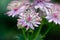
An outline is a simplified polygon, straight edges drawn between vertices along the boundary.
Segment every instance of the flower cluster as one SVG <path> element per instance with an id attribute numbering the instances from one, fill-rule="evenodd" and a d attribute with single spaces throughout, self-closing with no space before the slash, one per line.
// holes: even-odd
<path id="1" fill-rule="evenodd" d="M 13 17 L 17 16 L 19 19 L 16 20 L 18 21 L 17 24 L 18 29 L 23 28 L 25 27 L 27 31 L 29 28 L 34 29 L 34 27 L 38 27 L 39 24 L 41 24 L 42 18 L 40 17 L 43 16 L 48 20 L 50 21 L 48 22 L 52 22 L 52 21 L 57 24 L 60 24 L 60 8 L 59 10 L 60 5 L 59 4 L 55 4 L 50 2 L 52 0 L 33 0 L 33 2 L 32 2 L 29 0 L 17 0 L 13 1 L 9 4 L 8 5 L 7 9 L 10 11 L 7 12 L 8 16 L 12 16 Z M 37 13 L 36 11 L 39 7 L 39 11 Z M 46 15 L 45 17 L 44 15 Z M 42 14 L 43 14 L 43 15 L 42 15 Z"/>

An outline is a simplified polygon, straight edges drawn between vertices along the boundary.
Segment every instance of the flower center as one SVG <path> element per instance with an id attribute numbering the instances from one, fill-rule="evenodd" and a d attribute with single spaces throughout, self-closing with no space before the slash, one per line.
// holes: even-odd
<path id="1" fill-rule="evenodd" d="M 56 13 L 54 13 L 53 16 L 55 18 L 57 18 L 58 14 Z"/>
<path id="2" fill-rule="evenodd" d="M 27 18 L 27 22 L 31 21 L 32 17 L 29 15 Z"/>
<path id="3" fill-rule="evenodd" d="M 17 9 L 17 8 L 13 10 L 15 11 L 19 10 Z"/>

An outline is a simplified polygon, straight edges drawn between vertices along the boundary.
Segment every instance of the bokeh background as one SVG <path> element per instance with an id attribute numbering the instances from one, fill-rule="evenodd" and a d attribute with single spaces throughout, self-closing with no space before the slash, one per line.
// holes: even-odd
<path id="1" fill-rule="evenodd" d="M 9 2 L 13 1 L 11 0 L 0 0 L 0 40 L 24 40 L 24 38 L 22 34 L 22 31 L 20 29 L 19 31 L 16 25 L 17 24 L 17 20 L 16 19 L 18 18 L 15 17 L 13 18 L 6 15 L 7 9 L 6 8 Z M 46 40 L 60 40 L 60 25 L 57 25 L 53 23 L 52 24 L 51 22 L 49 26 L 52 27 L 52 28 L 46 36 L 47 37 L 43 39 Z M 48 24 L 47 20 L 44 20 L 45 24 L 44 24 L 41 32 L 42 32 L 43 35 L 44 31 L 45 30 L 47 29 L 49 22 Z M 52 2 L 59 3 L 60 3 L 60 0 L 52 0 Z"/>

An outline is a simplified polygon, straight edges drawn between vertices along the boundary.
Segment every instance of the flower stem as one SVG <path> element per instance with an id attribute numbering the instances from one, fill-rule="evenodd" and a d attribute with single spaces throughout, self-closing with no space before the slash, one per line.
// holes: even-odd
<path id="1" fill-rule="evenodd" d="M 26 35 L 24 29 L 22 29 L 23 34 L 25 39 L 26 40 Z"/>
<path id="2" fill-rule="evenodd" d="M 32 40 L 33 36 L 33 31 L 32 33 L 29 40 Z"/>
<path id="3" fill-rule="evenodd" d="M 42 27 L 43 24 L 41 24 L 33 40 L 36 40 L 39 35 L 41 31 Z"/>

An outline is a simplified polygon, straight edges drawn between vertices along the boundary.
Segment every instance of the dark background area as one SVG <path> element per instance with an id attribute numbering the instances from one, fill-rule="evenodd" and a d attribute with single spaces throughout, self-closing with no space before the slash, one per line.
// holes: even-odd
<path id="1" fill-rule="evenodd" d="M 16 25 L 17 23 L 17 22 L 16 18 L 13 18 L 6 15 L 7 9 L 6 11 L 7 4 L 12 0 L 0 0 L 0 40 L 6 40 L 4 39 L 9 40 L 24 40 L 23 37 L 24 36 L 19 33 L 22 33 L 20 29 L 19 31 Z M 49 25 L 52 27 L 52 28 L 47 35 L 48 36 L 44 39 L 46 40 L 60 40 L 60 25 L 57 25 L 53 24 L 54 26 Z M 60 0 L 51 0 L 56 3 L 60 3 Z M 46 24 L 42 30 L 43 31 L 44 31 L 46 27 L 45 26 L 49 24 Z M 20 37 L 22 38 L 19 38 Z"/>

